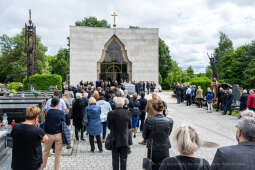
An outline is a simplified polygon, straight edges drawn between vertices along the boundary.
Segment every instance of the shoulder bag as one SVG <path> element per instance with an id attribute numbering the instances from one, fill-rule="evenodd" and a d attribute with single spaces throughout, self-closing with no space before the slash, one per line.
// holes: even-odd
<path id="1" fill-rule="evenodd" d="M 150 154 L 150 158 L 143 158 L 143 163 L 142 168 L 146 170 L 152 170 L 152 165 L 154 164 L 152 160 L 152 154 L 153 150 L 152 152 L 153 143 L 153 139 L 152 138 L 151 148 L 150 146 L 151 153 Z M 152 133 L 154 129 L 154 122 L 153 120 L 152 127 Z"/>
<path id="2" fill-rule="evenodd" d="M 112 143 L 112 138 L 111 131 L 107 136 L 105 143 L 105 149 L 110 150 L 112 150 L 112 146 L 113 142 Z"/>

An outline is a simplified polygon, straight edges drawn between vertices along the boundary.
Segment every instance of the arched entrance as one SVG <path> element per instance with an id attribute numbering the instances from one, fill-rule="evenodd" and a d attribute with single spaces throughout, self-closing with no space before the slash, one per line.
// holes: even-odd
<path id="1" fill-rule="evenodd" d="M 97 66 L 97 79 L 100 80 L 108 80 L 113 81 L 117 80 L 118 82 L 123 81 L 131 81 L 132 79 L 131 75 L 132 71 L 131 72 L 132 67 L 132 63 L 129 61 L 124 45 L 115 34 L 107 42 L 105 45 L 103 50 L 101 59 L 98 61 Z"/>

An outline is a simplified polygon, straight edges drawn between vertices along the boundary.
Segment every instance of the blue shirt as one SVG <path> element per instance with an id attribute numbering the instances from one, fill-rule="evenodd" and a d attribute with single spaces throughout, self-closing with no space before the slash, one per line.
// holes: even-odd
<path id="1" fill-rule="evenodd" d="M 62 132 L 62 121 L 65 121 L 65 117 L 64 112 L 61 111 L 57 109 L 50 109 L 47 113 L 45 124 L 45 132 L 48 134 L 52 135 L 57 134 Z"/>

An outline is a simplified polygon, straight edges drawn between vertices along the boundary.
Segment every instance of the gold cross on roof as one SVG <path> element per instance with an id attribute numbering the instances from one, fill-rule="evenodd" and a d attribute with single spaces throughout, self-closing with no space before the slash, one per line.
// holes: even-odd
<path id="1" fill-rule="evenodd" d="M 114 12 L 111 16 L 115 17 L 114 18 L 114 22 L 113 27 L 116 27 L 116 16 L 119 16 Z"/>

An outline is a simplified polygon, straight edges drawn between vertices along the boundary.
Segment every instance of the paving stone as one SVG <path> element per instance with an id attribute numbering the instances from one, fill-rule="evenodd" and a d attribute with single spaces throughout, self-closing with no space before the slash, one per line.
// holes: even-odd
<path id="1" fill-rule="evenodd" d="M 164 93 L 160 93 L 160 97 L 167 102 L 168 106 L 168 117 L 171 117 L 174 121 L 174 128 L 170 137 L 172 145 L 172 147 L 170 150 L 170 155 L 174 156 L 178 154 L 175 144 L 174 137 L 175 130 L 180 126 L 184 124 L 192 125 L 199 133 L 202 139 L 206 141 L 217 143 L 220 147 L 230 145 L 236 144 L 235 135 L 236 128 L 234 126 L 237 122 L 238 118 L 231 116 L 222 116 L 220 112 L 207 113 L 206 108 L 201 109 L 194 106 L 187 106 L 184 103 L 180 104 L 175 104 L 177 103 L 175 98 L 172 98 L 170 93 L 166 93 L 162 92 Z M 96 149 L 96 153 L 90 153 L 90 147 L 88 138 L 89 137 L 85 136 L 86 141 L 82 141 L 77 143 L 74 143 L 75 147 L 71 156 L 62 156 L 61 161 L 61 170 L 112 170 L 112 159 L 111 152 L 106 150 L 102 153 L 98 152 L 97 146 L 95 143 Z M 142 160 L 146 155 L 146 147 L 137 143 L 142 140 L 142 135 L 139 131 L 136 138 L 133 139 L 132 153 L 128 157 L 128 163 L 127 170 L 142 170 Z M 211 163 L 217 148 L 207 148 L 203 147 L 195 154 L 199 157 L 205 158 Z M 53 170 L 54 166 L 54 155 L 48 159 L 47 170 Z M 0 170 L 5 170 L 1 165 Z M 5 163 L 10 165 L 10 158 L 8 163 Z"/>

